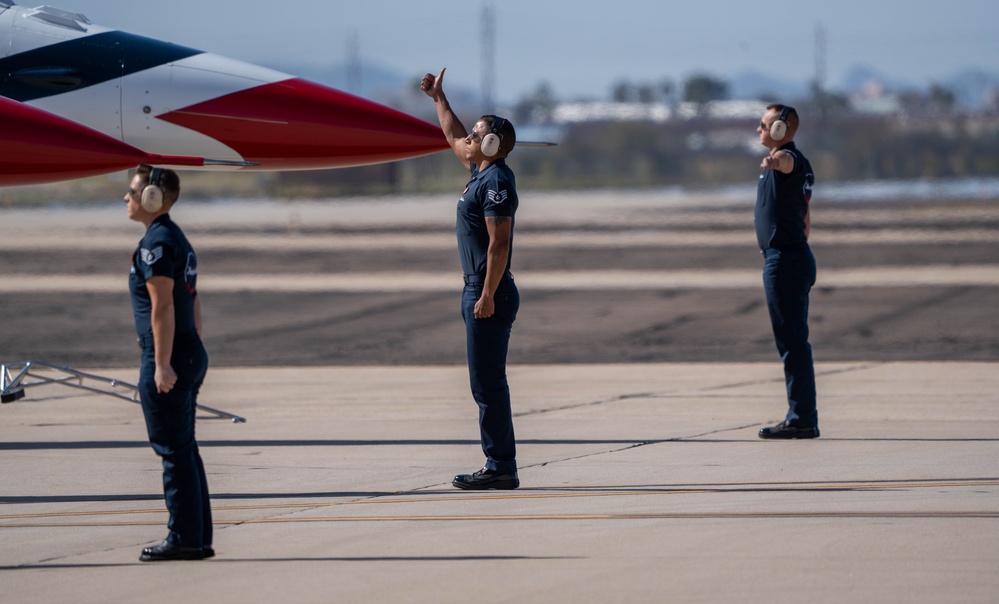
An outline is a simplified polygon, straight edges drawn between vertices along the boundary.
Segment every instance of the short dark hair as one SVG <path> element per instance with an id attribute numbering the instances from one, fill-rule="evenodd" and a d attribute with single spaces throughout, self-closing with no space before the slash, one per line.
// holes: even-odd
<path id="1" fill-rule="evenodd" d="M 501 143 L 499 149 L 499 153 L 507 154 L 512 151 L 516 143 L 516 132 L 511 122 L 505 118 L 490 114 L 491 115 L 484 115 L 479 119 L 485 122 L 489 127 L 490 131 L 499 135 L 501 139 Z"/>
<path id="2" fill-rule="evenodd" d="M 159 184 L 160 188 L 174 200 L 179 197 L 180 191 L 180 182 L 179 177 L 175 171 L 168 169 L 163 169 L 160 175 Z M 148 184 L 153 167 L 146 164 L 140 164 L 137 168 L 135 174 L 141 176 L 144 181 Z"/>

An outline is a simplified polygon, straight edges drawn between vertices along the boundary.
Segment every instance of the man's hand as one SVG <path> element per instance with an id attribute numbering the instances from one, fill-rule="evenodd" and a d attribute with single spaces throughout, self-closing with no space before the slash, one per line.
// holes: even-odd
<path id="1" fill-rule="evenodd" d="M 443 81 L 444 75 L 446 68 L 443 68 L 437 76 L 430 73 L 425 74 L 421 82 L 421 89 L 429 96 L 435 99 L 442 93 Z"/>
<path id="2" fill-rule="evenodd" d="M 491 317 L 495 311 L 495 306 L 493 297 L 484 292 L 476 303 L 473 310 L 473 316 L 477 319 L 483 319 Z"/>
<path id="3" fill-rule="evenodd" d="M 170 392 L 173 388 L 177 381 L 177 375 L 170 364 L 163 366 L 157 366 L 154 375 L 154 379 L 158 392 L 164 394 Z"/>

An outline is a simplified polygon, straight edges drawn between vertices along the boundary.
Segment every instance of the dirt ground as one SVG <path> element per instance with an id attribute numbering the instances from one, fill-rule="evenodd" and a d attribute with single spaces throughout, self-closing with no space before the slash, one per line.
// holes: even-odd
<path id="1" fill-rule="evenodd" d="M 265 283 L 271 275 L 392 274 L 405 271 L 459 273 L 449 210 L 417 224 L 368 216 L 306 226 L 306 235 L 320 239 L 368 237 L 375 243 L 365 249 L 297 249 L 260 242 L 275 234 L 273 221 L 243 222 L 236 227 L 191 215 L 178 218 L 198 252 L 207 348 L 214 366 L 463 364 L 463 328 L 459 314 L 460 286 L 451 291 L 414 291 L 385 284 L 384 291 L 268 291 L 265 285 L 252 291 L 212 291 L 212 277 L 244 275 Z M 811 340 L 817 361 L 880 360 L 995 360 L 999 359 L 999 285 L 978 282 L 850 287 L 823 285 L 823 271 L 867 267 L 972 266 L 992 270 L 999 259 L 999 207 L 992 199 L 965 202 L 859 203 L 816 209 L 812 240 L 820 274 L 811 298 Z M 132 250 L 142 228 L 121 217 L 113 227 L 96 227 L 83 210 L 68 214 L 41 209 L 0 221 L 0 272 L 0 306 L 3 310 L 0 361 L 34 360 L 85 367 L 120 366 L 136 362 L 137 352 L 126 278 Z M 511 364 L 695 361 L 777 361 L 761 286 L 716 288 L 548 289 L 521 286 L 522 304 L 511 341 Z M 561 219 L 518 217 L 514 275 L 543 272 L 632 271 L 734 270 L 760 272 L 761 256 L 752 244 L 752 207 L 656 208 L 655 203 L 621 212 L 611 195 L 604 203 L 608 220 L 603 221 L 595 203 L 576 219 L 553 203 L 548 213 Z M 4 288 L 5 275 L 119 275 L 121 291 L 38 291 Z M 377 244 L 396 233 L 424 235 L 432 244 Z M 694 233 L 701 237 L 689 246 L 670 239 Z M 13 244 L 27 230 L 32 232 L 31 246 Z M 120 246 L 102 235 L 128 233 Z M 618 237 L 617 243 L 591 243 L 606 236 Z M 237 237 L 237 243 L 213 244 L 222 238 Z"/>

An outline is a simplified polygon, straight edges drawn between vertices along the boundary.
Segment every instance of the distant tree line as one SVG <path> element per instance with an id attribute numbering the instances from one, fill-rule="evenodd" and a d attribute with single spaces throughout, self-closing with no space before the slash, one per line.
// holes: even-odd
<path id="1" fill-rule="evenodd" d="M 559 146 L 551 148 L 517 148 L 510 159 L 521 187 L 541 189 L 574 189 L 598 187 L 649 187 L 671 185 L 695 186 L 751 182 L 758 170 L 758 159 L 766 150 L 756 142 L 756 120 L 695 120 L 656 123 L 639 121 L 574 123 L 565 127 Z M 797 139 L 808 154 L 817 173 L 825 182 L 879 179 L 916 179 L 999 176 L 999 118 L 932 118 L 904 119 L 893 116 L 863 116 L 835 113 L 821 120 L 805 121 Z M 452 191 L 468 176 L 450 153 L 389 164 L 333 171 L 277 173 L 272 194 L 311 196 L 356 195 Z"/>
<path id="2" fill-rule="evenodd" d="M 999 112 L 963 113 L 956 108 L 954 92 L 940 86 L 898 94 L 898 113 L 874 115 L 856 113 L 845 95 L 823 90 L 814 83 L 807 97 L 792 100 L 804 119 L 798 138 L 823 181 L 999 176 Z M 560 140 L 557 148 L 517 148 L 511 158 L 521 187 L 548 189 L 603 187 L 648 187 L 680 184 L 692 186 L 750 182 L 757 172 L 758 160 L 764 152 L 755 135 L 757 120 L 710 119 L 699 113 L 697 118 L 661 121 L 591 121 L 559 125 Z M 450 153 L 442 154 L 385 165 L 335 171 L 279 173 L 272 181 L 273 194 L 310 196 L 386 194 L 401 192 L 451 192 L 466 175 Z M 729 83 L 708 74 L 693 74 L 680 85 L 669 79 L 640 83 L 620 81 L 610 86 L 608 101 L 622 103 L 662 103 L 674 108 L 685 102 L 701 106 L 730 97 Z M 515 125 L 550 124 L 559 102 L 549 85 L 543 82 L 511 108 Z M 761 107 L 776 97 L 761 99 Z"/>

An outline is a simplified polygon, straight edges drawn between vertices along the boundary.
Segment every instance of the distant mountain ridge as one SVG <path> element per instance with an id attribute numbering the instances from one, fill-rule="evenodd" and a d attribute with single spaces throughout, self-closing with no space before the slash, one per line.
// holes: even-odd
<path id="1" fill-rule="evenodd" d="M 935 83 L 953 92 L 959 105 L 971 109 L 980 109 L 999 96 L 999 72 L 990 72 L 977 68 L 967 68 L 937 82 L 915 82 L 895 77 L 868 65 L 854 65 L 837 83 L 826 83 L 827 91 L 850 95 L 860 95 L 874 84 L 886 94 L 915 90 L 925 90 Z M 382 65 L 366 63 L 361 68 L 356 90 L 352 90 L 347 65 L 338 64 L 327 67 L 312 67 L 289 64 L 273 64 L 269 67 L 368 98 L 385 101 L 392 99 L 398 104 L 409 88 L 416 85 L 416 75 L 404 75 Z M 730 76 L 717 76 L 728 83 L 730 99 L 801 99 L 809 94 L 810 82 L 779 77 L 753 69 L 743 69 Z M 454 90 L 456 97 L 476 98 L 476 93 L 472 90 Z M 507 99 L 512 104 L 518 99 Z"/>
<path id="2" fill-rule="evenodd" d="M 931 84 L 937 84 L 953 92 L 958 105 L 973 109 L 981 109 L 999 93 L 999 73 L 992 73 L 976 68 L 967 68 L 939 81 L 919 83 L 891 76 L 873 67 L 865 65 L 854 65 L 839 82 L 826 85 L 827 90 L 848 95 L 862 94 L 874 84 L 886 94 L 917 90 L 927 90 Z M 731 98 L 761 98 L 777 95 L 783 98 L 800 98 L 808 95 L 810 83 L 777 78 L 755 70 L 743 70 L 728 79 Z"/>

